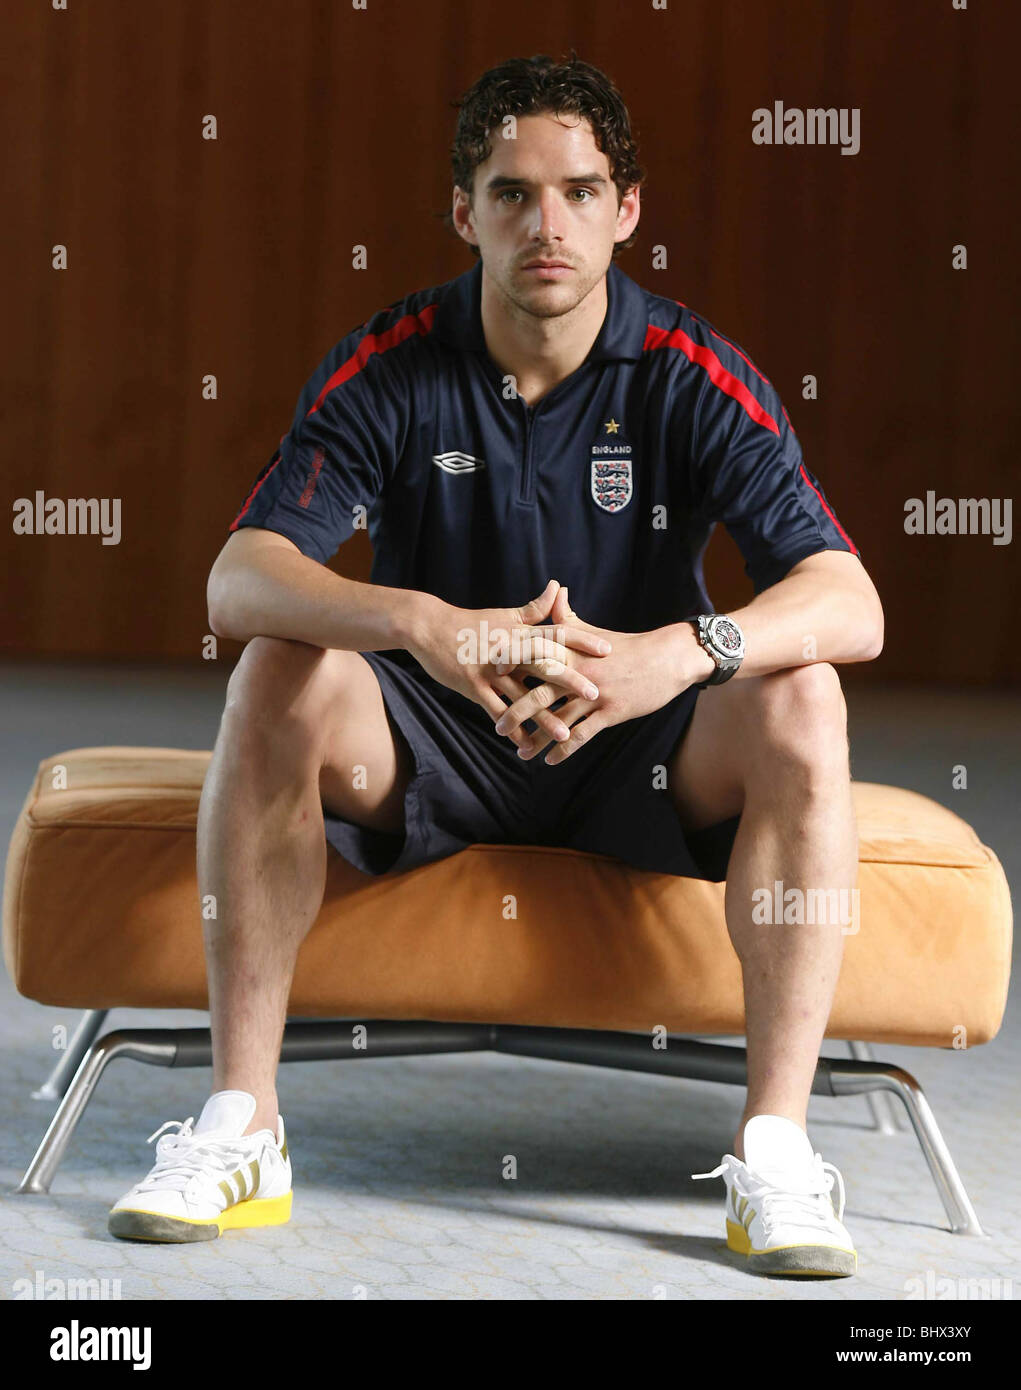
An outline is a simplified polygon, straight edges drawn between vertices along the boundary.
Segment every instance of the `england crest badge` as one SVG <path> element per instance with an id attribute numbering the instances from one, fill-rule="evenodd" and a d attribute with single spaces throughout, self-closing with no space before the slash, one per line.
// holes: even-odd
<path id="1" fill-rule="evenodd" d="M 590 470 L 590 489 L 592 498 L 600 508 L 611 513 L 618 512 L 628 505 L 633 495 L 633 447 L 621 438 L 618 425 L 616 430 L 609 430 L 610 438 L 602 437 L 591 446 Z"/>

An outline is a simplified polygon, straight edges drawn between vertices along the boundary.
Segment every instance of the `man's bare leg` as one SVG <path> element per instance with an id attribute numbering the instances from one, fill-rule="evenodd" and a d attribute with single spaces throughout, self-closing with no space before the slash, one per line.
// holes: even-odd
<path id="1" fill-rule="evenodd" d="M 752 893 L 781 881 L 785 889 L 852 889 L 858 876 L 858 838 L 851 793 L 845 706 L 835 668 L 822 662 L 707 689 L 699 699 L 694 716 L 670 770 L 669 782 L 682 822 L 693 830 L 742 813 L 726 879 L 725 908 L 729 934 L 742 965 L 748 1054 L 748 1092 L 733 1152 L 742 1159 L 744 1122 L 758 1113 L 785 1116 L 805 1128 L 808 1098 L 841 964 L 844 938 L 840 924 L 793 925 L 754 923 Z"/>
<path id="2" fill-rule="evenodd" d="M 292 976 L 299 946 L 319 913 L 325 886 L 327 854 L 321 799 L 338 815 L 376 829 L 398 833 L 403 824 L 403 796 L 410 774 L 410 754 L 403 739 L 390 728 L 378 683 L 368 663 L 356 653 L 323 649 L 284 639 L 257 637 L 248 643 L 230 680 L 220 730 L 202 792 L 197 827 L 199 900 L 215 900 L 216 916 L 204 924 L 214 1063 L 213 1090 L 240 1089 L 256 1096 L 256 1110 L 246 1132 L 276 1127 L 278 1108 L 275 1080 Z M 353 789 L 353 768 L 359 763 L 366 768 L 365 790 Z"/>

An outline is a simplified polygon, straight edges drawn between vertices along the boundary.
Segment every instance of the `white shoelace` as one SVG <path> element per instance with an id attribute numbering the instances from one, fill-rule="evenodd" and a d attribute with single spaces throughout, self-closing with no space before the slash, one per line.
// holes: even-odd
<path id="1" fill-rule="evenodd" d="M 837 1221 L 842 1220 L 846 1196 L 842 1176 L 834 1164 L 822 1160 L 821 1155 L 816 1152 L 808 1186 L 799 1191 L 781 1188 L 751 1173 L 744 1165 L 728 1156 L 711 1172 L 691 1175 L 694 1179 L 713 1178 L 724 1175 L 729 1172 L 733 1174 L 735 1191 L 741 1196 L 760 1203 L 762 1218 L 797 1221 L 807 1215 L 816 1219 L 829 1216 L 834 1208 L 831 1195 L 835 1185 L 838 1191 L 839 1201 L 836 1208 Z"/>
<path id="2" fill-rule="evenodd" d="M 184 1122 L 168 1121 L 150 1136 L 147 1143 L 157 1140 L 156 1152 L 157 1156 L 154 1167 L 138 1186 L 138 1191 L 156 1187 L 183 1190 L 198 1172 L 208 1172 L 210 1167 L 226 1176 L 248 1157 L 251 1148 L 245 1142 L 250 1136 L 234 1140 L 211 1136 L 207 1138 L 195 1134 L 193 1129 L 194 1117 L 190 1117 Z M 177 1125 L 177 1132 L 172 1135 L 163 1132 Z"/>

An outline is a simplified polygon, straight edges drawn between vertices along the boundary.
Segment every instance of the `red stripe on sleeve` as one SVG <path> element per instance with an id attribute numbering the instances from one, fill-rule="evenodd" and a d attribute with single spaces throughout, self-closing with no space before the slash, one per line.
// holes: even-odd
<path id="1" fill-rule="evenodd" d="M 776 422 L 742 382 L 726 369 L 717 355 L 710 348 L 695 343 L 682 329 L 667 330 L 649 324 L 644 345 L 646 350 L 668 347 L 678 348 L 694 363 L 704 368 L 715 385 L 726 394 L 737 401 L 753 421 L 768 429 L 779 437 L 779 429 Z"/>
<path id="2" fill-rule="evenodd" d="M 232 532 L 236 530 L 263 485 L 280 462 L 280 455 L 278 451 L 276 458 L 253 487 L 241 510 L 228 529 Z"/>
<path id="3" fill-rule="evenodd" d="M 339 367 L 324 385 L 313 405 L 306 414 L 306 418 L 317 411 L 328 394 L 336 387 L 356 375 L 374 353 L 381 353 L 395 346 L 414 334 L 424 335 L 432 329 L 437 305 L 428 305 L 417 315 L 406 315 L 383 334 L 365 336 L 360 342 L 355 354 Z M 280 453 L 253 488 L 238 515 L 228 529 L 234 532 L 249 509 L 262 486 L 280 462 Z M 280 444 L 284 441 L 286 435 L 281 437 Z"/>
<path id="4" fill-rule="evenodd" d="M 772 385 L 745 353 L 733 343 L 714 330 L 710 329 L 711 334 L 719 340 L 723 342 L 740 356 L 762 381 L 768 385 Z"/>
<path id="5" fill-rule="evenodd" d="M 815 493 L 826 513 L 850 548 L 853 554 L 859 555 L 859 551 L 838 520 L 818 489 L 812 482 L 802 464 L 799 469 L 802 477 Z"/>
<path id="6" fill-rule="evenodd" d="M 324 385 L 305 418 L 317 411 L 326 397 L 331 391 L 357 374 L 373 354 L 385 352 L 414 334 L 424 335 L 431 330 L 437 306 L 429 305 L 416 315 L 406 315 L 384 333 L 378 335 L 368 334 L 361 340 L 355 353 L 337 369 Z"/>

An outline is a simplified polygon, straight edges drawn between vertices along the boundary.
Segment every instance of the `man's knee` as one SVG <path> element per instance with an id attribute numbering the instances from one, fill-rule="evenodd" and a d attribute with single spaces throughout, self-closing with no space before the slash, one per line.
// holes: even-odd
<path id="1" fill-rule="evenodd" d="M 827 773 L 846 762 L 848 753 L 846 705 L 836 669 L 828 663 L 814 663 L 806 666 L 790 668 L 763 677 L 758 694 L 759 706 L 760 753 L 773 765 L 777 763 L 809 773 Z"/>
<path id="2" fill-rule="evenodd" d="M 356 654 L 331 651 L 302 642 L 258 635 L 248 642 L 228 682 L 223 720 L 240 735 L 256 740 L 269 734 L 281 743 L 312 742 L 324 736 L 323 715 L 327 703 L 336 698 L 350 660 L 357 660 Z"/>

